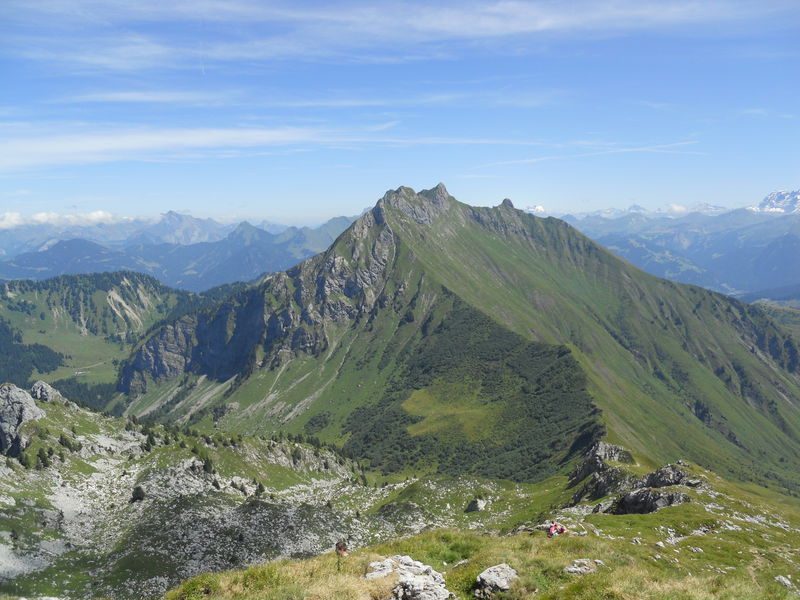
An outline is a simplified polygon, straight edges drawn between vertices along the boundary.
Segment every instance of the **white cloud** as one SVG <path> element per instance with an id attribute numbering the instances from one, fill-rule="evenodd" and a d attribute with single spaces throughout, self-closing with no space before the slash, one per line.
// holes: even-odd
<path id="1" fill-rule="evenodd" d="M 78 213 L 68 214 L 52 212 L 39 212 L 34 214 L 29 217 L 28 221 L 33 224 L 64 225 L 92 225 L 113 223 L 119 221 L 120 217 L 115 217 L 112 213 L 102 210 L 97 210 L 86 213 Z"/>
<path id="2" fill-rule="evenodd" d="M 0 214 L 0 230 L 9 229 L 16 227 L 23 224 L 24 220 L 21 214 L 17 212 L 8 212 Z"/>
<path id="3" fill-rule="evenodd" d="M 677 215 L 684 214 L 689 212 L 689 208 L 683 205 L 672 203 L 667 206 L 667 212 L 671 214 Z"/>
<path id="4" fill-rule="evenodd" d="M 116 215 L 104 210 L 96 210 L 91 212 L 79 213 L 39 212 L 29 215 L 24 215 L 18 212 L 7 212 L 0 215 L 0 230 L 10 229 L 26 225 L 78 226 L 88 226 L 121 222 L 130 218 Z"/>

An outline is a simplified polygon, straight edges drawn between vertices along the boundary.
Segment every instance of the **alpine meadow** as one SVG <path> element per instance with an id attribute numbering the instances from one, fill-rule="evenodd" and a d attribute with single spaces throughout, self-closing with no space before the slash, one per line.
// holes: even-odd
<path id="1" fill-rule="evenodd" d="M 800 193 L 798 187 L 798 5 L 780 0 L 507 2 L 209 0 L 205 2 L 57 0 L 41 3 L 6 0 L 0 7 L 4 43 L 0 45 L 0 183 L 0 600 L 788 600 L 800 598 Z"/>

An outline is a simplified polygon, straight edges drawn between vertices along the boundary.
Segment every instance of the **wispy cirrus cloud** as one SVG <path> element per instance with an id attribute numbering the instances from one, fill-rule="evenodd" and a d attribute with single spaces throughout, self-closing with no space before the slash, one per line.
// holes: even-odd
<path id="1" fill-rule="evenodd" d="M 362 2 L 290 4 L 277 2 L 204 0 L 195 1 L 47 0 L 36 2 L 5 0 L 0 16 L 19 25 L 20 33 L 7 36 L 6 47 L 29 58 L 92 69 L 125 70 L 184 67 L 204 61 L 214 63 L 284 59 L 366 61 L 401 61 L 448 57 L 450 44 L 479 44 L 483 52 L 489 43 L 494 50 L 504 51 L 504 40 L 524 41 L 546 35 L 612 35 L 665 28 L 754 21 L 766 15 L 797 15 L 800 11 L 796 3 L 780 0 L 763 1 L 741 0 L 694 2 L 686 0 L 636 0 L 556 2 L 525 2 L 510 0 L 487 2 Z M 59 31 L 60 36 L 42 36 L 41 22 Z M 158 25 L 168 25 L 166 35 Z M 206 30 L 216 34 L 205 37 Z"/>
<path id="2" fill-rule="evenodd" d="M 205 106 L 224 105 L 228 106 L 239 98 L 240 94 L 236 92 L 211 92 L 171 90 L 123 90 L 119 91 L 101 91 L 69 96 L 58 99 L 55 103 L 101 103 L 124 104 L 172 104 Z"/>
<path id="3" fill-rule="evenodd" d="M 668 154 L 705 155 L 702 151 L 691 150 L 691 147 L 699 143 L 697 140 L 683 140 L 674 142 L 653 144 L 639 144 L 595 143 L 581 140 L 566 144 L 580 148 L 593 147 L 597 149 L 570 153 L 566 152 L 554 154 L 549 154 L 526 158 L 488 163 L 481 166 L 489 167 L 533 164 L 552 161 L 566 160 L 622 154 Z"/>
<path id="4" fill-rule="evenodd" d="M 471 90 L 421 94 L 407 94 L 395 96 L 355 95 L 351 94 L 343 96 L 335 93 L 313 97 L 284 97 L 264 98 L 255 93 L 239 90 L 210 92 L 189 90 L 119 90 L 95 91 L 58 98 L 54 103 L 161 104 L 208 107 L 220 106 L 226 108 L 234 107 L 289 110 L 395 108 L 435 107 L 461 105 L 470 107 L 485 106 L 516 108 L 536 108 L 548 105 L 569 95 L 566 91 L 556 89 L 522 90 L 508 88 L 495 91 L 477 91 Z"/>
<path id="5" fill-rule="evenodd" d="M 769 108 L 757 107 L 751 107 L 738 111 L 738 116 L 762 118 L 775 118 L 792 120 L 796 118 L 796 114 L 781 111 Z"/>
<path id="6" fill-rule="evenodd" d="M 395 126 L 393 121 L 376 126 L 350 130 L 294 127 L 266 128 L 251 127 L 203 128 L 122 128 L 116 127 L 68 128 L 64 133 L 42 133 L 48 126 L 40 126 L 26 134 L 18 131 L 4 140 L 4 152 L 0 154 L 0 171 L 14 171 L 51 166 L 75 165 L 122 161 L 146 161 L 155 162 L 182 158 L 196 160 L 212 156 L 240 156 L 246 151 L 253 152 L 271 148 L 307 148 L 358 147 L 376 145 L 400 147 L 443 145 L 480 146 L 530 146 L 542 144 L 537 140 L 483 137 L 415 136 L 387 136 L 384 132 Z"/>

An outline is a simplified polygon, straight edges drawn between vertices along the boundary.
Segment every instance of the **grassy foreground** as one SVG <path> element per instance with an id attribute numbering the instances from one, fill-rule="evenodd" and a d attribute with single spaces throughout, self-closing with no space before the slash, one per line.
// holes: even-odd
<path id="1" fill-rule="evenodd" d="M 276 561 L 241 570 L 199 575 L 167 593 L 167 600 L 193 600 L 215 598 L 230 600 L 357 599 L 389 599 L 394 580 L 368 581 L 363 578 L 371 561 L 397 554 L 406 554 L 445 574 L 448 589 L 460 599 L 472 598 L 477 575 L 486 568 L 505 562 L 517 570 L 520 578 L 504 598 L 637 600 L 776 599 L 798 598 L 800 577 L 800 512 L 797 502 L 760 487 L 732 484 L 704 469 L 692 468 L 692 473 L 707 482 L 702 489 L 690 492 L 690 502 L 643 515 L 594 514 L 574 509 L 559 510 L 552 514 L 570 528 L 569 534 L 551 540 L 532 526 L 508 535 L 450 529 L 434 530 L 357 550 L 341 561 L 340 572 L 333 552 L 309 559 Z M 563 569 L 579 558 L 602 561 L 595 572 L 583 576 L 566 573 Z M 775 580 L 779 575 L 794 583 L 791 590 Z"/>
<path id="2" fill-rule="evenodd" d="M 363 577 L 370 561 L 396 553 L 408 554 L 442 571 L 446 577 L 448 589 L 460 598 L 471 598 L 476 577 L 485 568 L 503 562 L 510 564 L 520 573 L 520 580 L 504 598 L 636 600 L 788 598 L 797 596 L 775 582 L 771 572 L 777 558 L 745 546 L 742 553 L 727 545 L 718 551 L 719 567 L 712 569 L 702 553 L 690 552 L 690 556 L 680 547 L 661 550 L 666 556 L 656 560 L 659 548 L 649 544 L 635 545 L 626 540 L 587 536 L 565 536 L 551 541 L 541 532 L 494 537 L 468 532 L 447 530 L 426 533 L 400 541 L 355 552 L 342 561 L 341 572 L 337 572 L 337 557 L 332 553 L 306 560 L 273 562 L 239 571 L 202 575 L 192 579 L 167 594 L 167 600 L 197 600 L 203 598 L 286 600 L 315 599 L 384 599 L 390 597 L 393 580 L 368 581 Z M 579 557 L 600 558 L 604 563 L 596 573 L 582 576 L 566 574 L 563 568 Z"/>

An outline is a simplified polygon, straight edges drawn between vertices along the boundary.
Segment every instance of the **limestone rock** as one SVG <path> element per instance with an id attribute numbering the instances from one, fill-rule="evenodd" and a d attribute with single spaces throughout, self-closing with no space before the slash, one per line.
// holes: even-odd
<path id="1" fill-rule="evenodd" d="M 779 575 L 775 577 L 775 581 L 784 587 L 796 593 L 800 594 L 796 587 L 790 579 L 785 576 Z"/>
<path id="2" fill-rule="evenodd" d="M 593 560 L 584 558 L 574 560 L 571 564 L 564 568 L 565 573 L 580 575 L 584 575 L 596 572 L 598 567 L 604 565 L 603 561 L 597 559 Z"/>
<path id="3" fill-rule="evenodd" d="M 478 575 L 474 594 L 476 598 L 483 599 L 487 599 L 491 598 L 498 592 L 504 592 L 509 590 L 513 581 L 519 578 L 516 570 L 505 563 L 490 567 Z"/>
<path id="4" fill-rule="evenodd" d="M 443 575 L 432 568 L 407 556 L 396 555 L 383 560 L 370 563 L 370 571 L 364 576 L 368 579 L 376 579 L 385 577 L 396 573 L 399 581 L 393 591 L 392 598 L 396 600 L 448 600 L 455 597 L 447 589 Z"/>
<path id="5" fill-rule="evenodd" d="M 569 480 L 570 486 L 575 486 L 584 481 L 583 485 L 573 496 L 573 504 L 585 499 L 596 500 L 633 484 L 633 478 L 620 468 L 609 465 L 607 461 L 613 461 L 621 463 L 633 463 L 633 458 L 630 452 L 619 446 L 600 441 L 593 445 L 570 475 Z"/>
<path id="6" fill-rule="evenodd" d="M 25 422 L 38 419 L 45 415 L 44 411 L 37 407 L 32 397 L 25 391 L 12 384 L 2 384 L 0 388 L 0 453 L 10 456 L 17 456 L 26 445 L 26 441 L 20 432 L 21 427 Z"/>
<path id="7" fill-rule="evenodd" d="M 57 400 L 63 400 L 63 398 L 57 390 L 44 381 L 39 380 L 34 383 L 30 391 L 30 395 L 35 399 L 46 402 L 51 402 Z"/>

